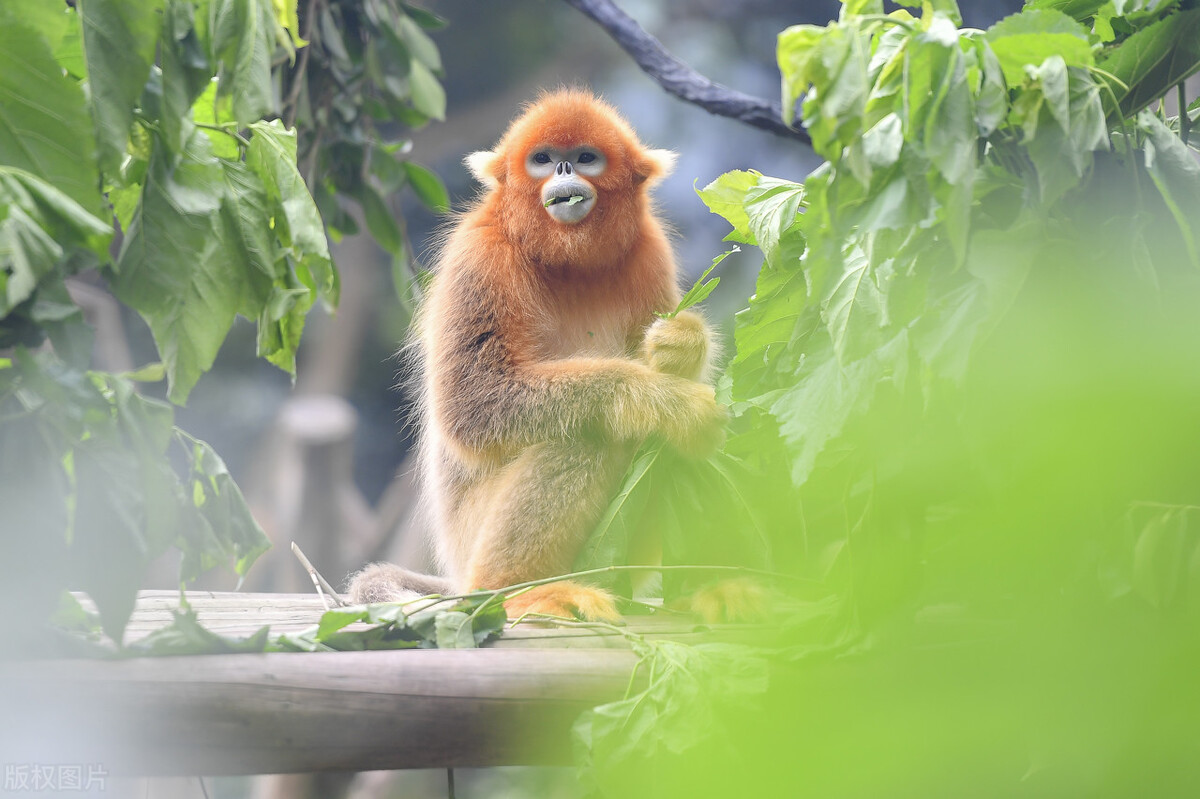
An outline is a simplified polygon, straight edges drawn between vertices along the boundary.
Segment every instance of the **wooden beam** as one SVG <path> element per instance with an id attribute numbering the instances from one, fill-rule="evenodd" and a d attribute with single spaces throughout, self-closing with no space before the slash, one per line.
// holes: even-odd
<path id="1" fill-rule="evenodd" d="M 623 696 L 636 658 L 627 650 L 519 649 L 435 650 L 149 658 L 123 661 L 50 661 L 0 664 L 0 705 L 6 709 L 0 727 L 0 749 L 8 763 L 100 763 L 109 774 L 142 776 L 209 775 L 570 763 L 570 727 L 582 710 Z"/>

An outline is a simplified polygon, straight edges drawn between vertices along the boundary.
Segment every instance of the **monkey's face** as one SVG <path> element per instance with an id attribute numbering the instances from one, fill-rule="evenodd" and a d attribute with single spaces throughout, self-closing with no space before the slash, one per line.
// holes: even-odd
<path id="1" fill-rule="evenodd" d="M 607 170 L 607 158 L 598 148 L 586 145 L 563 149 L 548 145 L 532 147 L 525 160 L 525 170 L 528 176 L 541 184 L 540 199 L 545 210 L 556 223 L 571 225 L 581 222 L 596 207 L 597 189 L 588 179 L 599 179 Z"/>
<path id="2" fill-rule="evenodd" d="M 649 188 L 670 170 L 674 154 L 646 148 L 615 110 L 586 91 L 567 89 L 544 95 L 516 119 L 493 150 L 473 153 L 466 158 L 466 165 L 488 191 L 478 210 L 479 218 L 499 227 L 527 258 L 543 265 L 570 266 L 575 272 L 599 268 L 621 260 L 649 222 L 653 222 L 648 199 Z"/>

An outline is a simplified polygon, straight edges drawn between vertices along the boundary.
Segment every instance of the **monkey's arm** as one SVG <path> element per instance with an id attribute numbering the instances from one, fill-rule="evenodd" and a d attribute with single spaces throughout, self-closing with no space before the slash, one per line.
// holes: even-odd
<path id="1" fill-rule="evenodd" d="M 659 432 L 675 447 L 686 452 L 706 452 L 719 445 L 725 413 L 716 403 L 711 386 L 661 373 L 633 360 L 579 358 L 523 364 L 502 363 L 446 377 L 439 391 L 438 414 L 448 433 L 459 443 L 477 451 L 520 449 L 538 442 L 598 434 L 620 440 L 636 440 Z"/>
<path id="2" fill-rule="evenodd" d="M 543 441 L 594 435 L 634 441 L 658 432 L 673 446 L 687 453 L 707 453 L 720 444 L 725 412 L 716 402 L 711 386 L 659 372 L 638 361 L 615 358 L 578 358 L 542 361 L 517 358 L 501 329 L 488 334 L 460 335 L 441 348 L 440 363 L 432 368 L 435 412 L 448 435 L 460 445 L 479 452 L 516 450 Z"/>

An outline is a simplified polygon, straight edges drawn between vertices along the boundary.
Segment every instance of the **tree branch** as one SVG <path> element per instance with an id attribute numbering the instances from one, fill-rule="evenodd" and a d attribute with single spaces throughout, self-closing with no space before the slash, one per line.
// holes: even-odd
<path id="1" fill-rule="evenodd" d="M 617 44 L 630 55 L 638 66 L 670 93 L 715 115 L 732 118 L 751 126 L 785 137 L 799 140 L 811 146 L 811 140 L 806 131 L 789 127 L 783 123 L 780 104 L 747 95 L 716 83 L 700 74 L 667 51 L 660 42 L 610 0 L 564 0 L 570 5 L 590 18 L 604 29 Z"/>

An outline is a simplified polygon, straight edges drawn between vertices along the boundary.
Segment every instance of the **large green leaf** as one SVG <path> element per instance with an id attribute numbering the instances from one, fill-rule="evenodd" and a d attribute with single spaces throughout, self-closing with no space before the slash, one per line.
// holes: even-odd
<path id="1" fill-rule="evenodd" d="M 147 172 L 140 202 L 118 256 L 113 284 L 119 298 L 140 313 L 150 326 L 168 375 L 171 400 L 182 405 L 200 375 L 210 368 L 249 287 L 240 260 L 228 245 L 220 217 L 223 195 L 224 173 L 218 161 L 211 154 L 207 137 L 194 132 L 184 156 L 175 159 L 156 146 Z"/>
<path id="2" fill-rule="evenodd" d="M 0 18 L 0 164 L 20 168 L 53 185 L 91 213 L 98 211 L 101 205 L 94 139 L 83 93 L 76 82 L 65 75 L 50 53 L 43 38 L 32 29 L 11 18 Z"/>
<path id="3" fill-rule="evenodd" d="M 83 45 L 89 80 L 89 97 L 101 164 L 107 171 L 115 170 L 124 158 L 135 107 L 154 63 L 163 9 L 161 0 L 80 0 L 77 7 L 82 27 Z"/>

